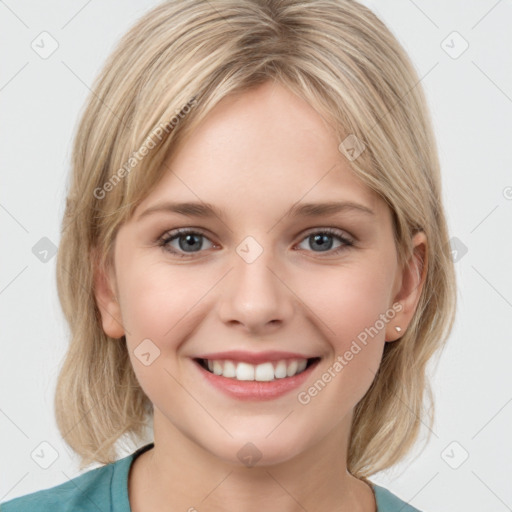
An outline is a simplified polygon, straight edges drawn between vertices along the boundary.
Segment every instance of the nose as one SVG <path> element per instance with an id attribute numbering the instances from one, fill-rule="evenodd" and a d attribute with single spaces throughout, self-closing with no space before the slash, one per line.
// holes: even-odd
<path id="1" fill-rule="evenodd" d="M 267 332 L 271 332 L 289 322 L 293 314 L 294 308 L 294 295 L 286 281 L 284 274 L 274 257 L 271 250 L 264 250 L 253 260 L 241 251 L 233 254 L 233 267 L 224 281 L 223 290 L 219 297 L 218 311 L 221 319 L 226 325 L 235 326 L 253 334 L 262 335 Z M 250 251 L 255 251 L 253 246 Z"/>

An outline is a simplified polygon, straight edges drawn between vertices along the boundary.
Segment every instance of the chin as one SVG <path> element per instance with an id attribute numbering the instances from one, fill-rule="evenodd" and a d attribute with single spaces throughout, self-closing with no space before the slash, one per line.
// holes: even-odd
<path id="1" fill-rule="evenodd" d="M 293 438 L 282 433 L 279 435 L 276 433 L 271 434 L 272 439 L 260 435 L 254 436 L 249 433 L 236 439 L 232 439 L 221 447 L 217 446 L 211 446 L 209 451 L 218 458 L 223 460 L 228 463 L 236 465 L 240 467 L 259 467 L 272 466 L 284 463 L 292 459 L 301 453 L 305 449 L 303 436 L 301 436 L 300 441 L 295 442 Z"/>

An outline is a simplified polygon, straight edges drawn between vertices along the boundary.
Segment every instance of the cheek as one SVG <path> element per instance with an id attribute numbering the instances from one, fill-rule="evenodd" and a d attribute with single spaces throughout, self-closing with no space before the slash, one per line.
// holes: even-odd
<path id="1" fill-rule="evenodd" d="M 390 293 L 392 271 L 383 271 L 382 264 L 370 262 L 366 265 L 339 268 L 322 277 L 318 276 L 305 285 L 305 290 L 314 290 L 306 295 L 309 297 L 307 304 L 321 322 L 316 321 L 317 325 L 323 325 L 325 334 L 330 341 L 336 352 L 347 350 L 352 340 L 357 338 L 360 334 L 370 330 L 373 338 L 385 339 L 385 326 L 379 319 L 381 315 L 387 312 Z M 364 333 L 359 337 L 364 338 Z"/>
<path id="2" fill-rule="evenodd" d="M 182 323 L 187 322 L 189 315 L 193 315 L 193 309 L 205 292 L 201 290 L 205 287 L 202 277 L 183 272 L 171 272 L 160 265 L 136 265 L 126 269 L 121 295 L 124 300 L 122 308 L 125 325 L 132 338 L 140 337 L 154 339 L 157 344 L 174 337 L 172 333 L 181 329 Z"/>
<path id="3" fill-rule="evenodd" d="M 127 345 L 133 368 L 139 382 L 152 401 L 158 402 L 158 397 L 163 391 L 161 382 L 165 382 L 165 393 L 172 395 L 179 392 L 179 387 L 172 377 L 178 369 L 177 363 L 182 345 L 186 346 L 191 332 L 200 324 L 212 303 L 209 293 L 218 281 L 219 277 L 196 267 L 186 272 L 185 269 L 174 269 L 162 262 L 140 262 L 132 265 L 125 264 L 121 279 L 120 293 L 122 298 L 122 314 L 126 332 Z"/>
<path id="4" fill-rule="evenodd" d="M 328 278 L 316 280 L 315 292 L 309 294 L 308 306 L 314 313 L 315 325 L 321 328 L 323 336 L 327 342 L 330 353 L 324 369 L 311 388 L 301 390 L 302 394 L 298 397 L 301 404 L 311 403 L 319 415 L 331 413 L 334 405 L 339 420 L 349 413 L 363 397 L 372 383 L 380 365 L 385 342 L 385 324 L 379 316 L 386 313 L 389 294 L 389 274 L 385 272 L 378 273 L 378 266 L 365 268 L 347 268 L 339 269 Z"/>
<path id="5" fill-rule="evenodd" d="M 326 401 L 338 403 L 341 412 L 346 407 L 354 407 L 368 390 L 380 365 L 385 342 L 386 325 L 391 316 L 385 322 L 388 307 L 394 269 L 377 256 L 357 265 L 341 267 L 319 278 L 310 281 L 304 289 L 315 290 L 308 294 L 307 306 L 315 313 L 315 324 L 320 327 L 330 349 L 329 366 L 325 379 L 334 382 L 327 393 L 333 395 Z"/>
<path id="6" fill-rule="evenodd" d="M 130 359 L 137 378 L 142 388 L 154 404 L 158 406 L 165 403 L 169 396 L 176 397 L 180 395 L 180 386 L 172 377 L 177 373 L 175 360 L 181 344 L 199 320 L 197 315 L 201 312 L 201 297 L 209 291 L 205 283 L 211 280 L 196 273 L 173 271 L 166 265 L 140 261 L 132 265 L 127 262 L 120 270 L 119 291 L 122 298 L 122 313 Z"/>

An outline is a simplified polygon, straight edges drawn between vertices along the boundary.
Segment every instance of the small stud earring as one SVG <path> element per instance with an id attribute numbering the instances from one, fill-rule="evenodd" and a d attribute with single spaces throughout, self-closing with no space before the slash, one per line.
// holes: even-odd
<path id="1" fill-rule="evenodd" d="M 402 331 L 401 327 L 397 326 L 395 328 L 397 332 L 401 332 Z"/>

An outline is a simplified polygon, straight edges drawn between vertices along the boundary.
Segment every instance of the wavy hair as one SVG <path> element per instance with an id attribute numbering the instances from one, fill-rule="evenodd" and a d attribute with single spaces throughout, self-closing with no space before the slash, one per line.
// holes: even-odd
<path id="1" fill-rule="evenodd" d="M 77 127 L 72 154 L 72 167 L 57 259 L 57 283 L 60 302 L 70 328 L 70 343 L 59 373 L 54 404 L 58 428 L 67 444 L 81 457 L 81 469 L 93 462 L 108 463 L 117 460 L 116 443 L 125 434 L 138 441 L 152 418 L 152 404 L 139 385 L 131 365 L 124 337 L 114 340 L 104 333 L 94 294 L 94 272 L 98 265 L 112 265 L 112 249 L 117 230 L 165 174 L 164 162 L 223 97 L 251 89 L 269 80 L 279 82 L 303 98 L 332 126 L 341 141 L 354 134 L 367 148 L 351 165 L 354 173 L 385 200 L 392 212 L 395 243 L 401 266 L 412 256 L 411 240 L 416 231 L 423 231 L 428 239 L 426 276 L 419 302 L 409 327 L 397 342 L 385 344 L 383 360 L 372 384 L 355 409 L 349 443 L 347 469 L 356 477 L 365 478 L 398 462 L 413 446 L 426 413 L 433 422 L 433 409 L 424 409 L 426 394 L 433 401 L 426 370 L 428 361 L 445 343 L 453 325 L 456 305 L 456 283 L 443 204 L 438 153 L 426 101 L 417 72 L 395 36 L 372 11 L 353 0 L 178 0 L 162 3 L 139 19 L 121 39 L 95 81 Z"/>

